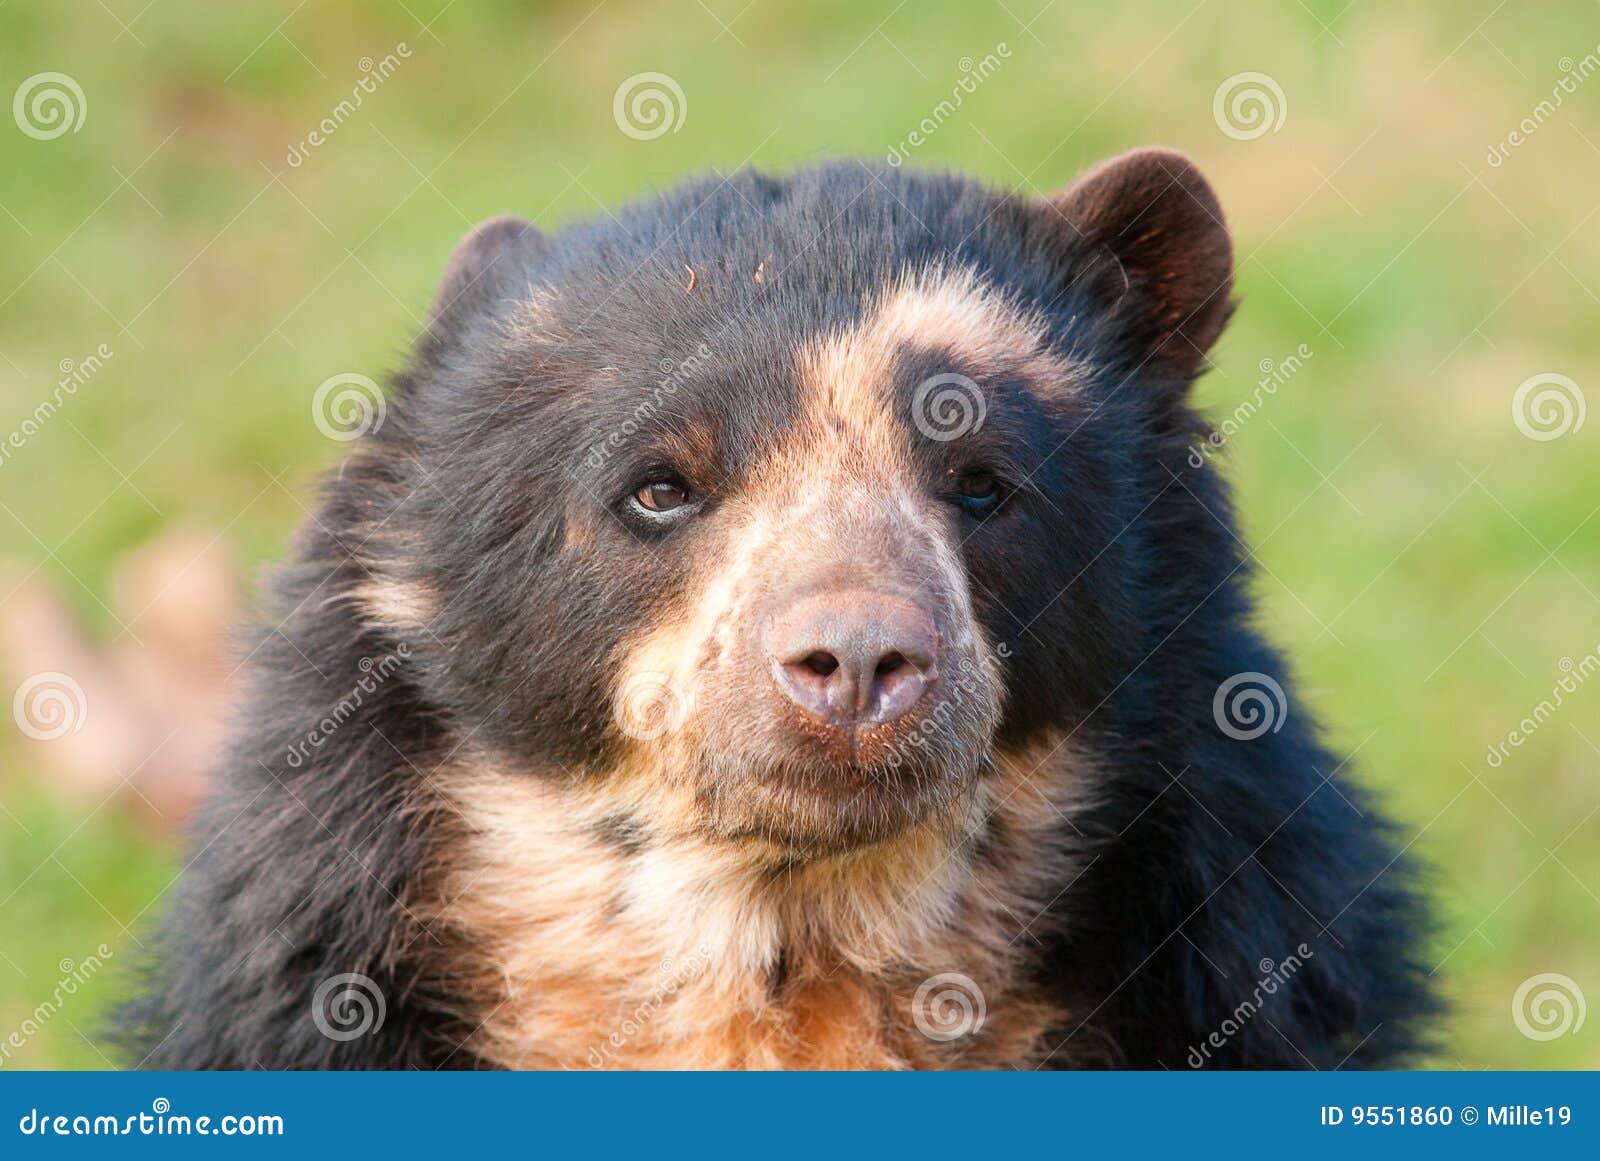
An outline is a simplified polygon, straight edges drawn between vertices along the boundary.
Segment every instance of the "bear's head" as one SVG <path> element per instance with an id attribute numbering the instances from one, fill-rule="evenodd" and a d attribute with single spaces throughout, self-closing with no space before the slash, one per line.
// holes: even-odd
<path id="1" fill-rule="evenodd" d="M 399 379 L 387 421 L 370 440 L 396 503 L 372 503 L 366 614 L 408 642 L 420 686 L 463 744 L 502 765 L 598 794 L 621 831 L 677 831 L 797 853 L 849 849 L 927 826 L 957 829 L 998 756 L 1061 744 L 1131 675 L 1163 630 L 1146 599 L 1154 571 L 1181 567 L 1183 529 L 1156 526 L 1196 425 L 1183 397 L 1230 313 L 1231 245 L 1215 196 L 1193 165 L 1176 153 L 1145 149 L 1098 167 L 1051 200 L 1004 195 L 956 178 L 840 164 L 777 180 L 746 173 L 700 183 L 552 238 L 510 217 L 482 224 L 454 252 L 412 368 Z"/>

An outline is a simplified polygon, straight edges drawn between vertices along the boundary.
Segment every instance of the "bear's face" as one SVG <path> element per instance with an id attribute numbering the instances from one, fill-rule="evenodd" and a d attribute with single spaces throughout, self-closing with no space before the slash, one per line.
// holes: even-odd
<path id="1" fill-rule="evenodd" d="M 1108 199 L 1094 174 L 1054 204 L 1014 201 L 947 180 L 843 171 L 780 187 L 753 178 L 685 192 L 614 223 L 551 241 L 511 219 L 484 225 L 457 248 L 415 374 L 400 386 L 394 437 L 405 441 L 410 493 L 389 534 L 397 553 L 370 597 L 379 617 L 410 634 L 421 671 L 468 744 L 499 762 L 581 787 L 620 834 L 679 832 L 800 853 L 856 848 L 923 825 L 956 828 L 997 751 L 1070 730 L 1114 685 L 1136 635 L 1121 611 L 1138 566 L 1136 538 L 1122 535 L 1142 502 L 1135 466 L 1165 412 L 1154 394 L 1190 376 L 1203 346 L 1184 334 L 1214 298 L 1225 315 L 1226 271 L 1200 264 L 1211 291 L 1201 307 L 1173 315 L 1191 289 L 1092 211 L 1109 201 L 1118 223 L 1132 212 L 1127 196 Z M 1155 154 L 1136 173 L 1158 259 L 1174 245 L 1161 229 L 1194 231 L 1188 184 L 1150 181 Z"/>

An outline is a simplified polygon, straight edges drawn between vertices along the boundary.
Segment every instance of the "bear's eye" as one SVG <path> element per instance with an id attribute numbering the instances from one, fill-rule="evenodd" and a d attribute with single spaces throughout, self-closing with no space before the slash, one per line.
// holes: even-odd
<path id="1" fill-rule="evenodd" d="M 954 482 L 956 496 L 964 509 L 970 514 L 979 516 L 987 514 L 997 506 L 1003 496 L 1003 488 L 999 479 L 994 473 L 986 471 L 974 471 L 957 476 Z"/>
<path id="2" fill-rule="evenodd" d="M 641 486 L 633 494 L 632 499 L 641 508 L 651 513 L 664 514 L 681 508 L 689 502 L 689 492 L 686 486 L 673 480 L 659 480 Z"/>

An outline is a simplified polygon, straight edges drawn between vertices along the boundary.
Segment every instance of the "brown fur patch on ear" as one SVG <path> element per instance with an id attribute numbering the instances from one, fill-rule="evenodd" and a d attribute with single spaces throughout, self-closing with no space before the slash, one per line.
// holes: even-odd
<path id="1" fill-rule="evenodd" d="M 1167 149 L 1145 148 L 1111 159 L 1085 174 L 1050 203 L 1079 237 L 1077 245 L 1087 245 L 1110 260 L 1091 268 L 1088 275 L 1129 312 L 1143 357 L 1187 379 L 1199 373 L 1206 353 L 1220 335 L 1230 315 L 1233 259 L 1231 238 L 1216 194 L 1195 165 L 1184 155 Z"/>

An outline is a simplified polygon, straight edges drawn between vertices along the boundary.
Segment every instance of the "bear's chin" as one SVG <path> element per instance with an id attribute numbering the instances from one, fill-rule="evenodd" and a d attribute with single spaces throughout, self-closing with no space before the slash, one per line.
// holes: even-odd
<path id="1" fill-rule="evenodd" d="M 946 836 L 952 845 L 961 840 L 964 821 L 969 817 L 978 778 L 976 763 L 952 763 L 947 766 L 907 763 L 897 768 L 857 764 L 789 762 L 734 774 L 723 769 L 699 794 L 705 833 L 717 841 L 776 851 L 788 860 L 803 861 L 860 851 L 910 837 Z"/>

